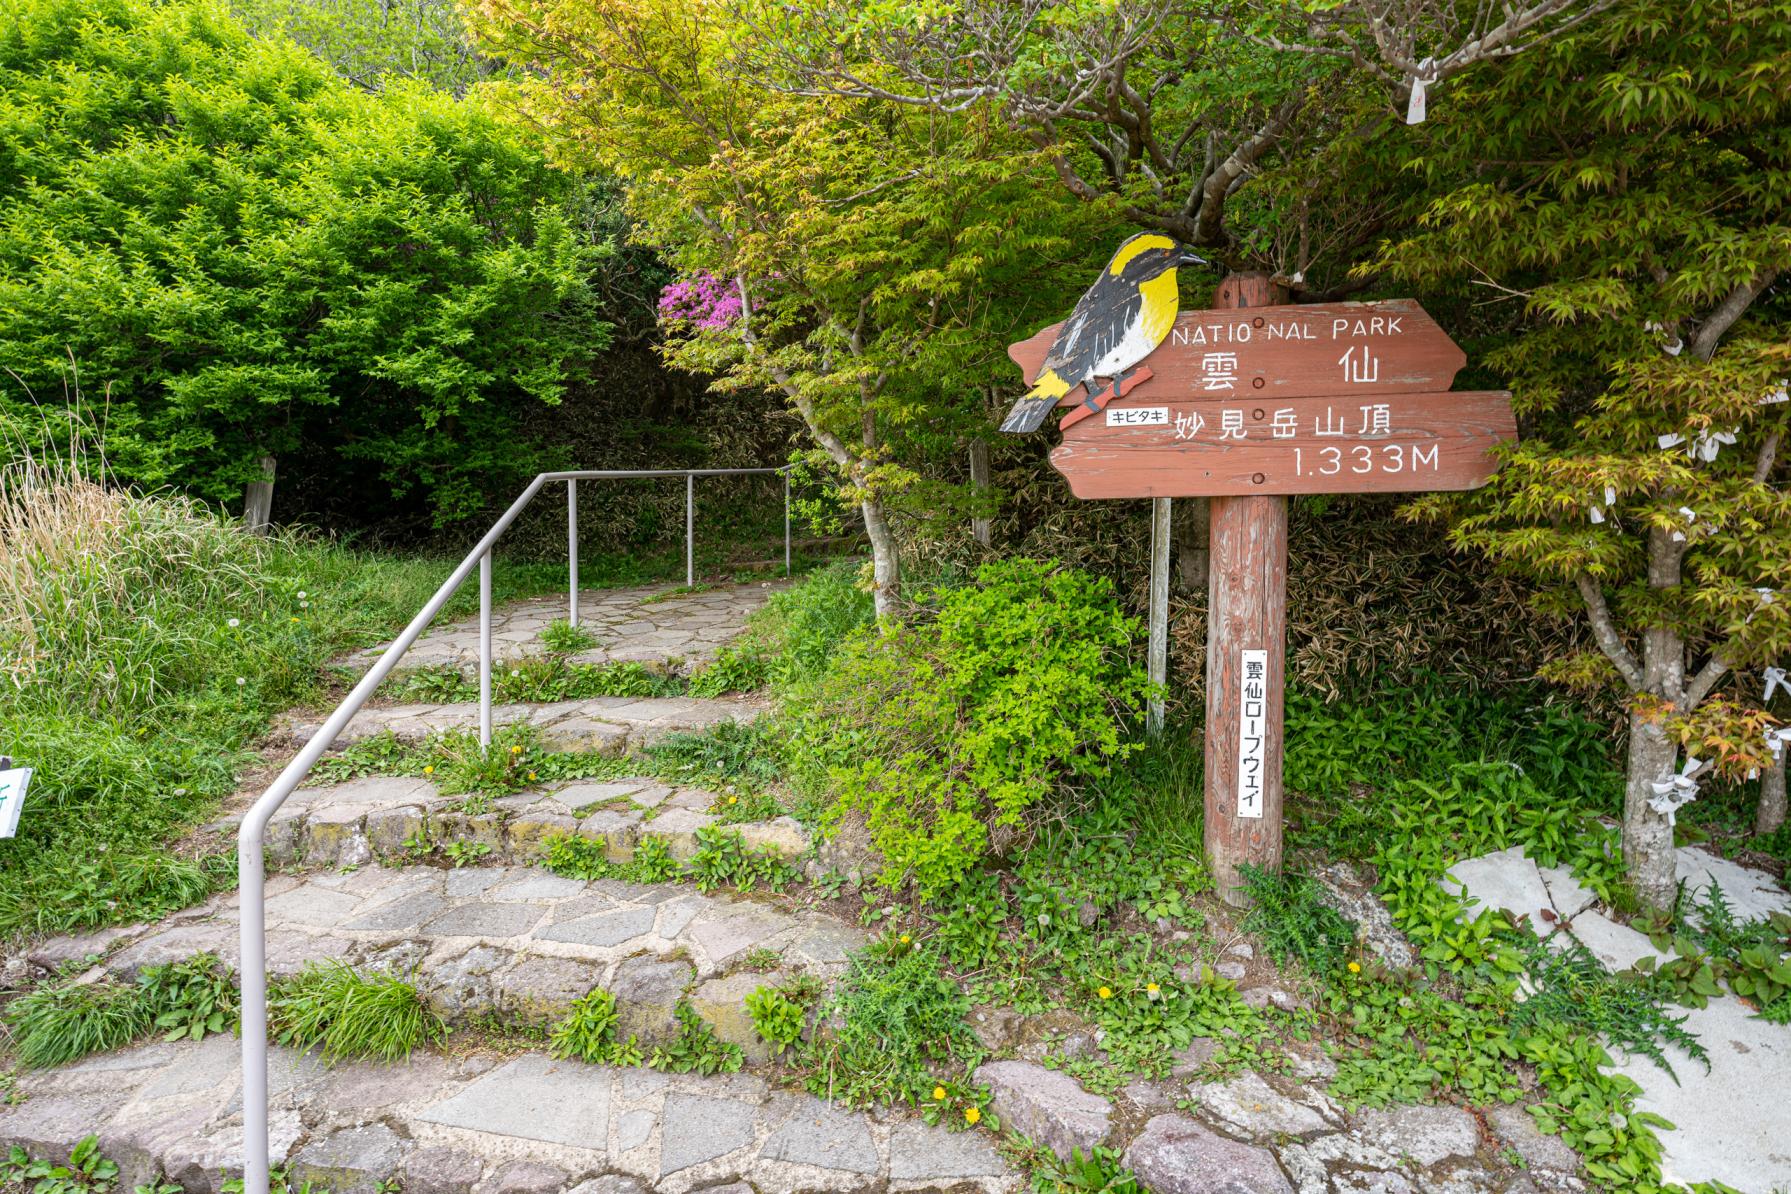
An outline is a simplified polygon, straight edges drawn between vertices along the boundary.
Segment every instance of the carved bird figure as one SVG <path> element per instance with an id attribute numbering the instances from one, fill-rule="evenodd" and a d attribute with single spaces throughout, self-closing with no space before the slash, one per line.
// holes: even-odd
<path id="1" fill-rule="evenodd" d="M 1205 260 L 1162 233 L 1140 233 L 1121 244 L 1100 276 L 1084 293 L 1059 332 L 1030 391 L 1014 403 L 1000 427 L 1004 432 L 1023 433 L 1037 429 L 1052 409 L 1079 384 L 1084 390 L 1084 401 L 1093 411 L 1102 408 L 1108 395 L 1099 379 L 1111 379 L 1111 394 L 1119 394 L 1131 371 L 1157 348 L 1168 335 L 1180 309 L 1176 267 L 1185 264 L 1206 264 Z"/>

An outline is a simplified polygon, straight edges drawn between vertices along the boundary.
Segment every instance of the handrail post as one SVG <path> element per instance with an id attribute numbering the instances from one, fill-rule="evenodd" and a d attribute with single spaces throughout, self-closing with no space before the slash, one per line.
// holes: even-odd
<path id="1" fill-rule="evenodd" d="M 577 479 L 568 479 L 567 501 L 569 581 L 569 625 L 575 627 L 579 624 L 579 537 L 578 530 Z"/>
<path id="2" fill-rule="evenodd" d="M 492 732 L 492 661 L 491 555 L 489 547 L 480 558 L 480 625 L 479 694 L 480 705 L 479 726 L 480 744 L 482 749 L 490 747 Z"/>
<path id="3" fill-rule="evenodd" d="M 786 578 L 791 575 L 792 567 L 791 507 L 791 489 L 790 474 L 788 470 L 783 470 L 783 477 L 785 561 Z"/>
<path id="4" fill-rule="evenodd" d="M 240 835 L 238 844 L 240 1025 L 242 1059 L 242 1099 L 244 1143 L 244 1194 L 267 1194 L 269 1186 L 267 996 L 265 957 L 265 877 L 262 836 L 259 831 Z"/>
<path id="5" fill-rule="evenodd" d="M 686 571 L 687 575 L 686 588 L 693 588 L 695 584 L 694 575 L 694 473 L 687 472 L 686 515 Z"/>

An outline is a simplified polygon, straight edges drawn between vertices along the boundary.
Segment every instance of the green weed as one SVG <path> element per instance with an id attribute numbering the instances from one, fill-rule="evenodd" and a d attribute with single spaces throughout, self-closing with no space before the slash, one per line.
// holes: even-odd
<path id="1" fill-rule="evenodd" d="M 1341 914 L 1322 900 L 1322 886 L 1309 877 L 1288 872 L 1270 873 L 1247 863 L 1239 870 L 1251 904 L 1241 928 L 1260 935 L 1268 952 L 1278 965 L 1289 965 L 1296 960 L 1315 976 L 1328 977 L 1342 966 L 1355 939 L 1353 927 Z"/>
<path id="2" fill-rule="evenodd" d="M 780 1054 L 800 1040 L 806 1023 L 806 1010 L 803 1004 L 793 999 L 782 988 L 761 986 L 746 996 L 745 1004 L 758 1035 L 771 1045 L 774 1053 Z"/>
<path id="3" fill-rule="evenodd" d="M 1073 1150 L 1070 1160 L 1061 1160 L 1048 1149 L 1035 1148 L 1030 1154 L 1034 1194 L 1147 1194 L 1136 1175 L 1126 1168 L 1118 1150 L 1097 1146 L 1086 1153 L 1078 1147 Z"/>
<path id="4" fill-rule="evenodd" d="M 594 1064 L 624 1065 L 639 1064 L 640 1052 L 636 1039 L 631 1036 L 625 1041 L 618 1041 L 615 1035 L 618 1017 L 614 995 L 599 988 L 575 1001 L 564 1018 L 553 1026 L 549 1033 L 549 1049 L 551 1056 L 563 1059 L 574 1059 Z"/>
<path id="5" fill-rule="evenodd" d="M 64 1163 L 58 1164 L 32 1159 L 22 1147 L 14 1145 L 5 1160 L 0 1162 L 0 1186 L 21 1189 L 29 1188 L 33 1194 L 107 1194 L 112 1188 L 119 1172 L 117 1164 L 100 1154 L 96 1135 L 88 1135 L 77 1143 Z"/>
<path id="6" fill-rule="evenodd" d="M 736 891 L 745 892 L 762 885 L 776 892 L 800 879 L 799 874 L 771 847 L 747 848 L 740 833 L 715 825 L 696 830 L 697 847 L 687 868 L 700 890 L 707 892 L 724 885 L 731 885 Z"/>
<path id="7" fill-rule="evenodd" d="M 744 1053 L 739 1046 L 720 1040 L 709 1025 L 684 1001 L 680 1001 L 674 1011 L 678 1027 L 672 1042 L 655 1047 L 647 1064 L 653 1069 L 675 1073 L 697 1073 L 705 1076 L 740 1070 L 744 1063 Z"/>
<path id="8" fill-rule="evenodd" d="M 207 1035 L 231 1031 L 237 1020 L 237 1000 L 231 972 L 214 954 L 202 953 L 184 961 L 145 968 L 138 980 L 138 994 L 153 1027 L 164 1031 L 165 1041 L 200 1040 Z"/>
<path id="9" fill-rule="evenodd" d="M 69 984 L 41 988 L 10 1003 L 5 1016 L 13 1035 L 13 1047 L 20 1062 L 31 1068 L 46 1068 L 64 1064 L 85 1056 L 122 1047 L 147 1032 L 152 1022 L 134 989 L 109 983 L 80 985 Z"/>
<path id="10" fill-rule="evenodd" d="M 442 1018 L 429 1009 L 413 985 L 391 974 L 362 975 L 342 961 L 312 963 L 290 978 L 272 984 L 269 995 L 269 1029 L 281 1045 L 303 1049 L 321 1045 L 326 1063 L 348 1059 L 367 1058 L 390 1063 L 404 1059 L 419 1046 L 440 1040 L 447 1030 Z"/>
<path id="11" fill-rule="evenodd" d="M 542 629 L 539 637 L 544 647 L 555 655 L 568 655 L 592 649 L 598 646 L 598 637 L 585 627 L 573 625 L 565 620 L 555 620 Z"/>
<path id="12" fill-rule="evenodd" d="M 647 750 L 646 755 L 658 775 L 683 783 L 734 784 L 751 792 L 780 778 L 784 770 L 780 745 L 771 727 L 762 720 L 744 724 L 724 720 L 706 731 L 670 735 Z"/>
<path id="13" fill-rule="evenodd" d="M 956 983 L 942 973 L 938 948 L 926 945 L 892 952 L 872 949 L 853 956 L 843 980 L 817 1013 L 816 1022 L 823 1027 L 802 1058 L 809 1071 L 806 1085 L 812 1093 L 852 1105 L 900 1101 L 916 1105 L 927 1103 L 941 1078 L 963 1082 L 984 1054 L 965 1019 L 971 1003 Z"/>

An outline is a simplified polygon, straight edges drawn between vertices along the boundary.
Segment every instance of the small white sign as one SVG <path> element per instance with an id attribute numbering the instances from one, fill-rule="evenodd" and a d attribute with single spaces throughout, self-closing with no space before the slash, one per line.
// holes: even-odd
<path id="1" fill-rule="evenodd" d="M 1266 669 L 1268 652 L 1264 649 L 1243 649 L 1241 653 L 1238 777 L 1238 817 L 1259 819 L 1264 816 L 1263 803 L 1266 749 L 1267 707 L 1268 693 Z"/>
<path id="2" fill-rule="evenodd" d="M 10 838 L 15 835 L 27 788 L 33 773 L 31 768 L 0 770 L 0 838 Z"/>
<path id="3" fill-rule="evenodd" d="M 1165 426 L 1169 425 L 1169 413 L 1167 407 L 1111 407 L 1106 410 L 1106 425 L 1110 427 Z"/>

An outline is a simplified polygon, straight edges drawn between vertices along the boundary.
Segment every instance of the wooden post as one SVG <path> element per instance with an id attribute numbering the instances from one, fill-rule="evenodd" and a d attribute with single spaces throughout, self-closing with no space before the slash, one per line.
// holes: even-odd
<path id="1" fill-rule="evenodd" d="M 1285 496 L 1238 496 L 1211 498 L 1205 753 L 1205 849 L 1220 896 L 1235 907 L 1246 903 L 1237 868 L 1247 862 L 1268 871 L 1280 870 L 1282 853 L 1282 737 L 1288 510 Z M 1231 274 L 1220 284 L 1214 305 L 1219 308 L 1262 306 L 1284 301 L 1265 274 Z"/>
<path id="2" fill-rule="evenodd" d="M 969 463 L 971 484 L 981 495 L 991 486 L 991 468 L 988 442 L 980 437 L 972 439 L 969 446 Z M 992 541 L 992 520 L 985 517 L 977 517 L 972 520 L 973 537 L 981 546 L 988 547 Z"/>
<path id="3" fill-rule="evenodd" d="M 243 521 L 249 531 L 256 534 L 266 534 L 271 524 L 271 510 L 275 479 L 276 461 L 274 457 L 264 455 L 259 462 L 263 479 L 245 484 Z"/>
<path id="4" fill-rule="evenodd" d="M 1172 498 L 1152 498 L 1151 543 L 1151 564 L 1149 602 L 1147 676 L 1152 685 L 1163 686 L 1167 678 L 1167 652 L 1170 530 L 1172 518 Z M 1147 712 L 1147 731 L 1153 737 L 1162 733 L 1165 717 L 1165 703 L 1161 694 L 1151 697 Z"/>

